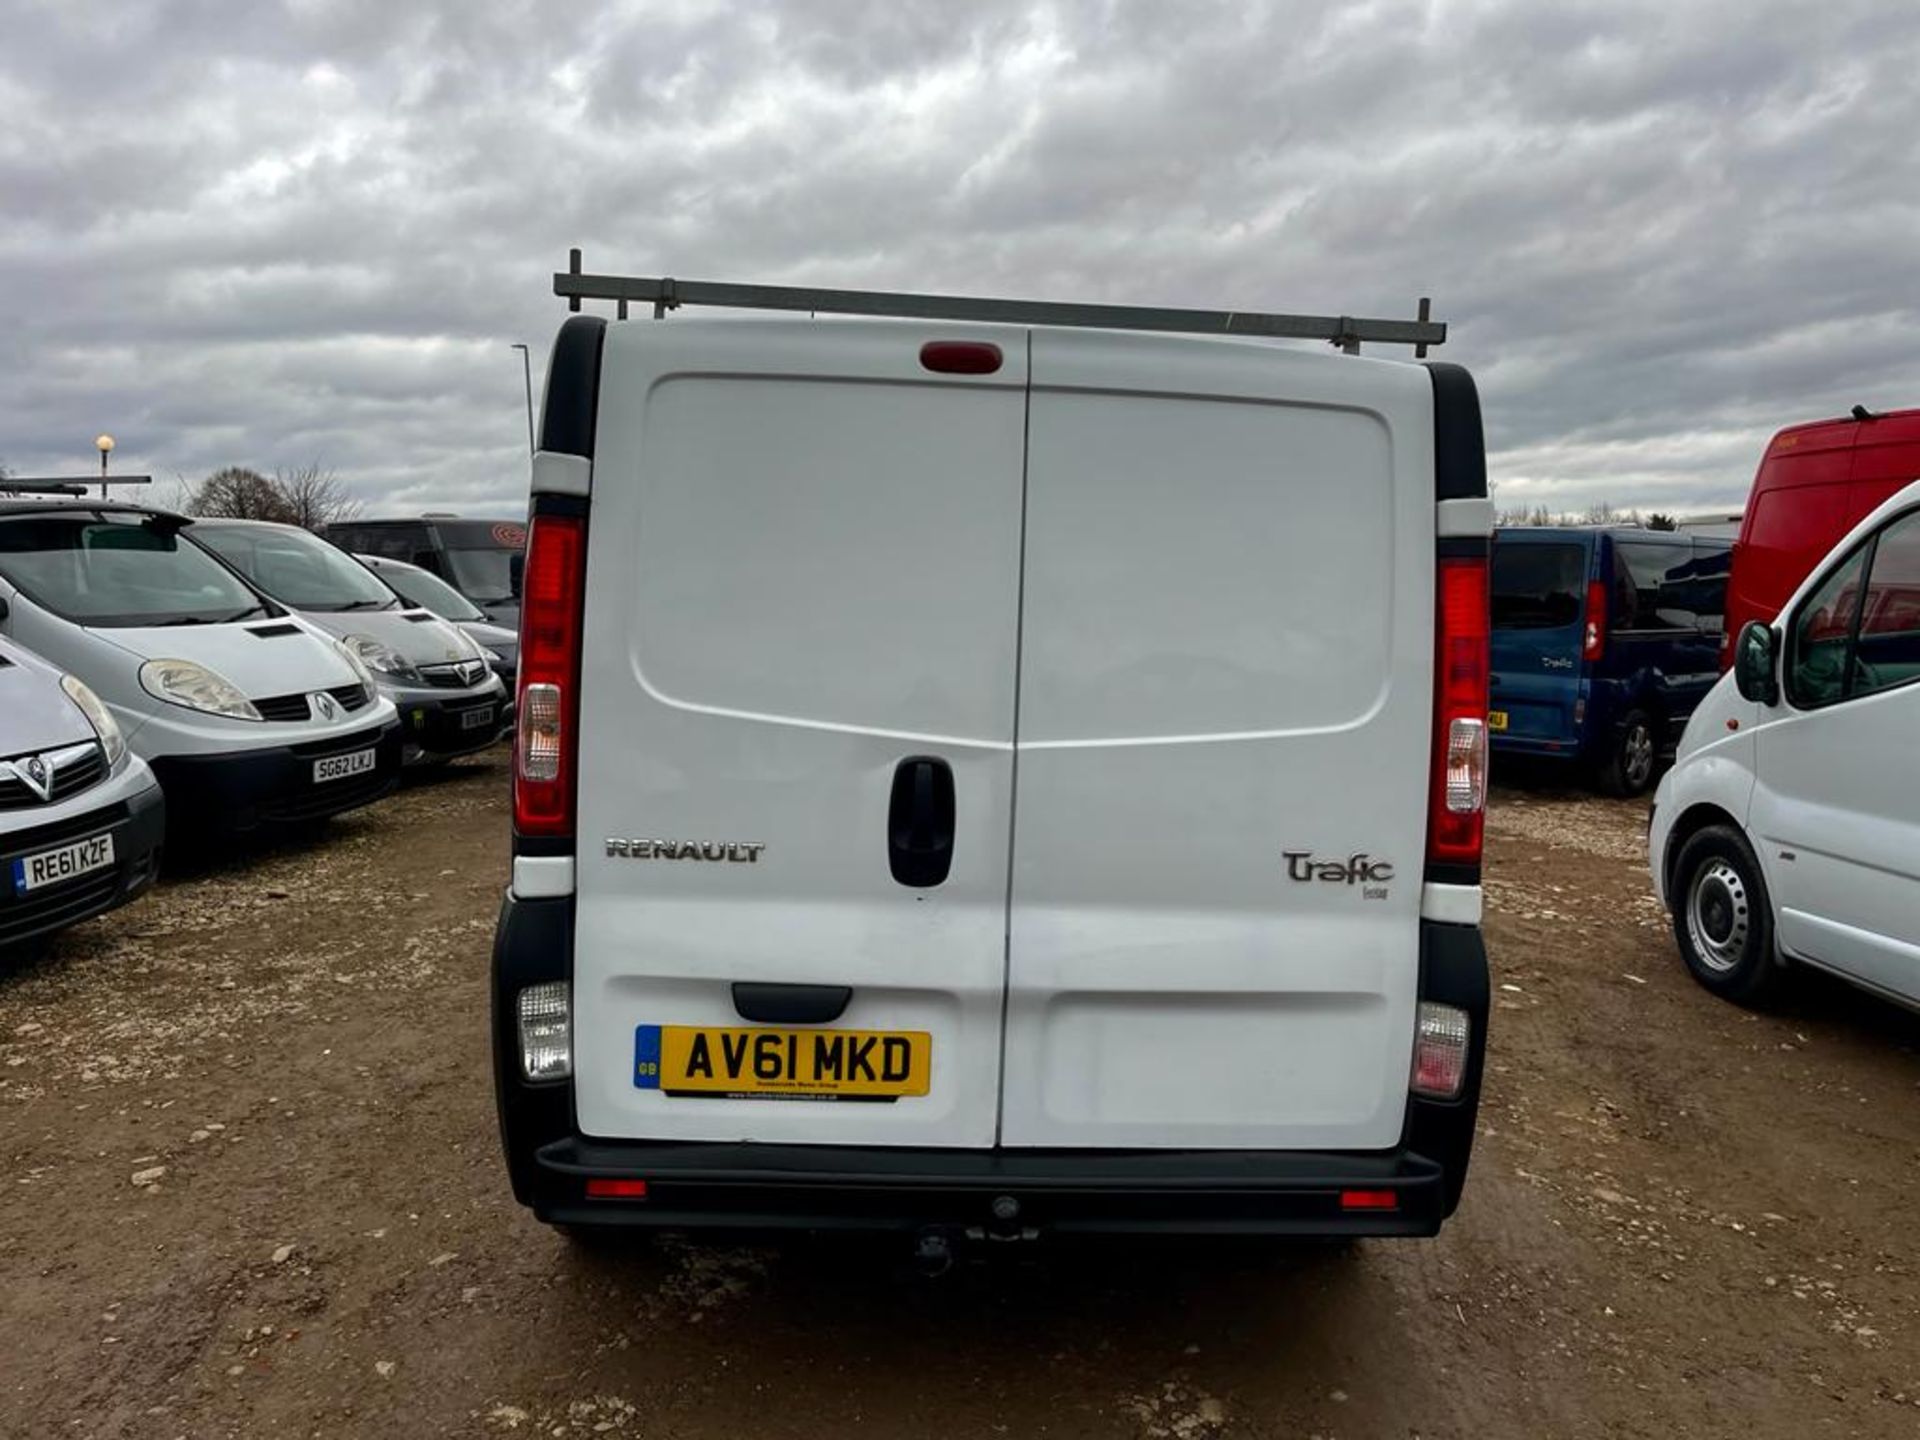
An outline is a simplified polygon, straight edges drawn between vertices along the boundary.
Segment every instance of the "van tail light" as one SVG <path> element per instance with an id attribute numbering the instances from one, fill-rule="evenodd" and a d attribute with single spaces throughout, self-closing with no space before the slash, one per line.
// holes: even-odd
<path id="1" fill-rule="evenodd" d="M 1606 582 L 1595 580 L 1588 587 L 1583 636 L 1582 657 L 1584 661 L 1598 661 L 1602 656 L 1606 645 L 1608 617 L 1608 595 Z"/>
<path id="2" fill-rule="evenodd" d="M 575 771 L 577 748 L 578 683 L 584 582 L 585 519 L 577 516 L 535 514 L 531 524 L 523 583 L 518 679 L 514 815 L 516 832 L 525 836 L 566 837 L 574 833 Z"/>
<path id="3" fill-rule="evenodd" d="M 1489 657 L 1488 563 L 1484 555 L 1472 557 L 1442 556 L 1438 562 L 1434 734 L 1427 853 L 1429 864 L 1478 866 L 1481 861 L 1487 776 L 1487 728 Z"/>
<path id="4" fill-rule="evenodd" d="M 1415 1047 L 1410 1082 L 1411 1092 L 1424 1097 L 1442 1100 L 1456 1100 L 1463 1089 L 1466 1077 L 1471 1031 L 1471 1018 L 1465 1010 L 1453 1006 L 1431 1002 L 1420 1002 L 1416 1017 Z"/>

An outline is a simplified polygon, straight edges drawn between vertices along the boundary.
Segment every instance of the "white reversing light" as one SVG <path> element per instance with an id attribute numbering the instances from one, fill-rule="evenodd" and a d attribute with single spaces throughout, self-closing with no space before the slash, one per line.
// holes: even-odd
<path id="1" fill-rule="evenodd" d="M 545 982 L 523 988 L 517 993 L 516 1010 L 523 1076 L 530 1081 L 560 1080 L 571 1076 L 570 992 L 568 982 Z"/>
<path id="2" fill-rule="evenodd" d="M 1410 1086 L 1414 1093 L 1430 1098 L 1450 1100 L 1458 1097 L 1465 1082 L 1471 1025 L 1467 1012 L 1457 1007 L 1430 1002 L 1421 1002 L 1417 1012 L 1415 1045 Z"/>

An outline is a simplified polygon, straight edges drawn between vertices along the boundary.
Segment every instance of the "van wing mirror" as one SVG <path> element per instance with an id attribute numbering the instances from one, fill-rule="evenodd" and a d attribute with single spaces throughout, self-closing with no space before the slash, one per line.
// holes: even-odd
<path id="1" fill-rule="evenodd" d="M 1778 651 L 1776 633 L 1770 624 L 1751 620 L 1743 628 L 1736 643 L 1734 659 L 1735 684 L 1741 696 L 1751 702 L 1772 706 L 1779 704 Z"/>

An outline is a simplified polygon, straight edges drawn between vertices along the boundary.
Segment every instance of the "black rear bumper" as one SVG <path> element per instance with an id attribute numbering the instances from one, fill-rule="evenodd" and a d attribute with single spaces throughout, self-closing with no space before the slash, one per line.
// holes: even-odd
<path id="1" fill-rule="evenodd" d="M 1410 1097 L 1401 1142 L 1391 1150 L 1369 1152 L 947 1149 L 597 1140 L 579 1134 L 570 1081 L 529 1084 L 520 1077 L 512 999 L 523 985 L 571 978 L 572 899 L 518 900 L 508 897 L 501 914 L 493 958 L 493 1030 L 496 1091 L 503 1145 L 515 1197 L 549 1222 L 689 1229 L 915 1230 L 931 1227 L 988 1235 L 1067 1234 L 1291 1235 L 1304 1237 L 1433 1235 L 1458 1203 L 1470 1159 L 1484 1052 L 1489 990 L 1485 950 L 1478 927 L 1422 923 L 1421 997 L 1466 1008 L 1473 1020 L 1469 1071 L 1461 1097 L 1448 1103 Z M 589 1181 L 645 1181 L 645 1196 L 589 1196 Z"/>
<path id="2" fill-rule="evenodd" d="M 1446 1177 L 1439 1163 L 1403 1151 L 1378 1154 L 1221 1151 L 989 1151 L 774 1145 L 599 1143 L 573 1137 L 552 1142 L 534 1153 L 534 1207 L 543 1219 L 565 1223 L 732 1230 L 903 1231 L 937 1228 L 990 1236 L 1105 1234 L 1432 1235 L 1445 1217 Z M 644 1199 L 596 1199 L 585 1192 L 591 1179 L 645 1179 Z M 1366 1208 L 1344 1208 L 1345 1195 L 1365 1196 Z"/>

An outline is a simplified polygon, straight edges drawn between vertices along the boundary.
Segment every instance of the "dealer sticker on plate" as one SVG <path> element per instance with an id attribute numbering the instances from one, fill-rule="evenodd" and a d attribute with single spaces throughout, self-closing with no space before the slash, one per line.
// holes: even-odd
<path id="1" fill-rule="evenodd" d="M 676 1095 L 774 1099 L 853 1099 L 886 1101 L 929 1093 L 931 1069 L 931 1034 L 924 1032 L 641 1025 L 636 1028 L 634 1087 Z"/>
<path id="2" fill-rule="evenodd" d="M 11 865 L 13 888 L 16 894 L 25 894 L 41 887 L 60 883 L 93 872 L 111 867 L 115 862 L 113 837 L 109 832 L 15 859 Z"/>

